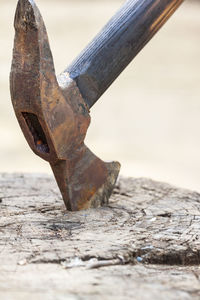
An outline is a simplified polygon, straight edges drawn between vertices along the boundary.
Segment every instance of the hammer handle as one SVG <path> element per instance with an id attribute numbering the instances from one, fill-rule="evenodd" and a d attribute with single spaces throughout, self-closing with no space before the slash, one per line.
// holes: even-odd
<path id="1" fill-rule="evenodd" d="M 88 106 L 91 107 L 100 97 L 131 61 L 160 28 L 167 20 L 183 1 L 184 0 L 128 0 L 114 16 L 105 26 L 102 30 L 80 54 L 65 71 L 69 73 L 70 77 L 75 80 L 84 99 Z"/>

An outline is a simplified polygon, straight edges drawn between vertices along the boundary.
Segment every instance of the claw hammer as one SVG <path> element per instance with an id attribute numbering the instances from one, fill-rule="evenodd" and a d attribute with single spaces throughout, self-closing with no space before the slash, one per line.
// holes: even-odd
<path id="1" fill-rule="evenodd" d="M 117 162 L 106 163 L 93 154 L 85 145 L 84 141 L 90 121 L 90 109 L 111 84 L 161 27 L 184 0 L 128 0 L 105 26 L 102 30 L 62 74 L 56 77 L 52 55 L 50 48 L 46 30 L 43 20 L 34 0 L 19 0 L 17 6 L 14 25 L 15 29 L 15 37 L 10 82 L 11 97 L 17 119 L 27 141 L 34 153 L 49 162 L 60 190 L 67 209 L 74 211 L 107 204 L 115 184 L 121 165 Z"/>

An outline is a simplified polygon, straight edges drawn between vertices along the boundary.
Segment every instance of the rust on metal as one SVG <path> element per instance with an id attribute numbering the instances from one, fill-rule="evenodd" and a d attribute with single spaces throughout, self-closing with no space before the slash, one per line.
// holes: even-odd
<path id="1" fill-rule="evenodd" d="M 10 78 L 11 96 L 16 115 L 22 130 L 30 146 L 35 153 L 50 163 L 52 169 L 67 208 L 71 210 L 77 210 L 100 206 L 108 202 L 109 197 L 113 189 L 121 166 L 118 162 L 105 163 L 97 157 L 85 146 L 84 141 L 90 121 L 89 110 L 111 84 L 169 18 L 184 0 L 127 0 L 120 9 L 91 42 L 62 74 L 56 77 L 53 60 L 44 23 L 40 13 L 33 0 L 19 0 L 15 17 L 15 37 L 12 66 Z"/>
<path id="2" fill-rule="evenodd" d="M 107 203 L 116 181 L 121 165 L 117 162 L 106 163 L 97 157 L 85 146 L 84 141 L 90 121 L 89 109 L 83 99 L 75 82 L 69 78 L 67 73 L 63 73 L 58 79 L 56 78 L 53 60 L 44 23 L 38 9 L 33 0 L 19 0 L 15 18 L 15 37 L 12 66 L 10 78 L 11 90 L 11 96 L 16 115 L 22 130 L 32 150 L 38 155 L 50 163 L 52 169 L 66 206 L 68 210 L 77 210 L 86 209 L 90 207 L 96 207 Z"/>

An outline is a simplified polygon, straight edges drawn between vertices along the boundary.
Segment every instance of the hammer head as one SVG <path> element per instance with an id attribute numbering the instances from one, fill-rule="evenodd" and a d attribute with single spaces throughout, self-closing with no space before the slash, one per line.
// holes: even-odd
<path id="1" fill-rule="evenodd" d="M 30 146 L 35 153 L 50 163 L 67 208 L 70 210 L 77 210 L 99 206 L 107 202 L 112 191 L 118 175 L 120 167 L 118 162 L 105 163 L 94 155 L 84 144 L 85 137 L 90 121 L 89 110 L 74 81 L 68 77 L 68 74 L 64 73 L 57 78 L 55 74 L 55 69 L 46 31 L 45 26 L 40 13 L 33 0 L 19 0 L 18 3 L 15 18 L 15 37 L 12 66 L 10 77 L 11 96 L 14 109 L 21 128 Z"/>

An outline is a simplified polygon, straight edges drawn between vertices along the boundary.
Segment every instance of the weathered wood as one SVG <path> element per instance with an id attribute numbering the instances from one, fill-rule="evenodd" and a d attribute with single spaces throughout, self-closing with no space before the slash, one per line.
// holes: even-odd
<path id="1" fill-rule="evenodd" d="M 112 83 L 127 66 L 138 53 L 162 26 L 183 1 L 184 0 L 128 0 L 110 21 L 105 26 L 102 30 L 93 40 L 72 63 L 65 71 L 75 80 L 82 95 L 89 107 L 93 105 Z"/>
<path id="2" fill-rule="evenodd" d="M 45 175 L 1 174 L 0 179 L 0 299 L 60 299 L 186 299 L 200 299 L 200 272 L 199 268 L 200 258 L 200 194 L 195 192 L 177 188 L 164 183 L 157 182 L 147 179 L 120 179 L 108 207 L 72 213 L 66 211 L 53 178 Z"/>

